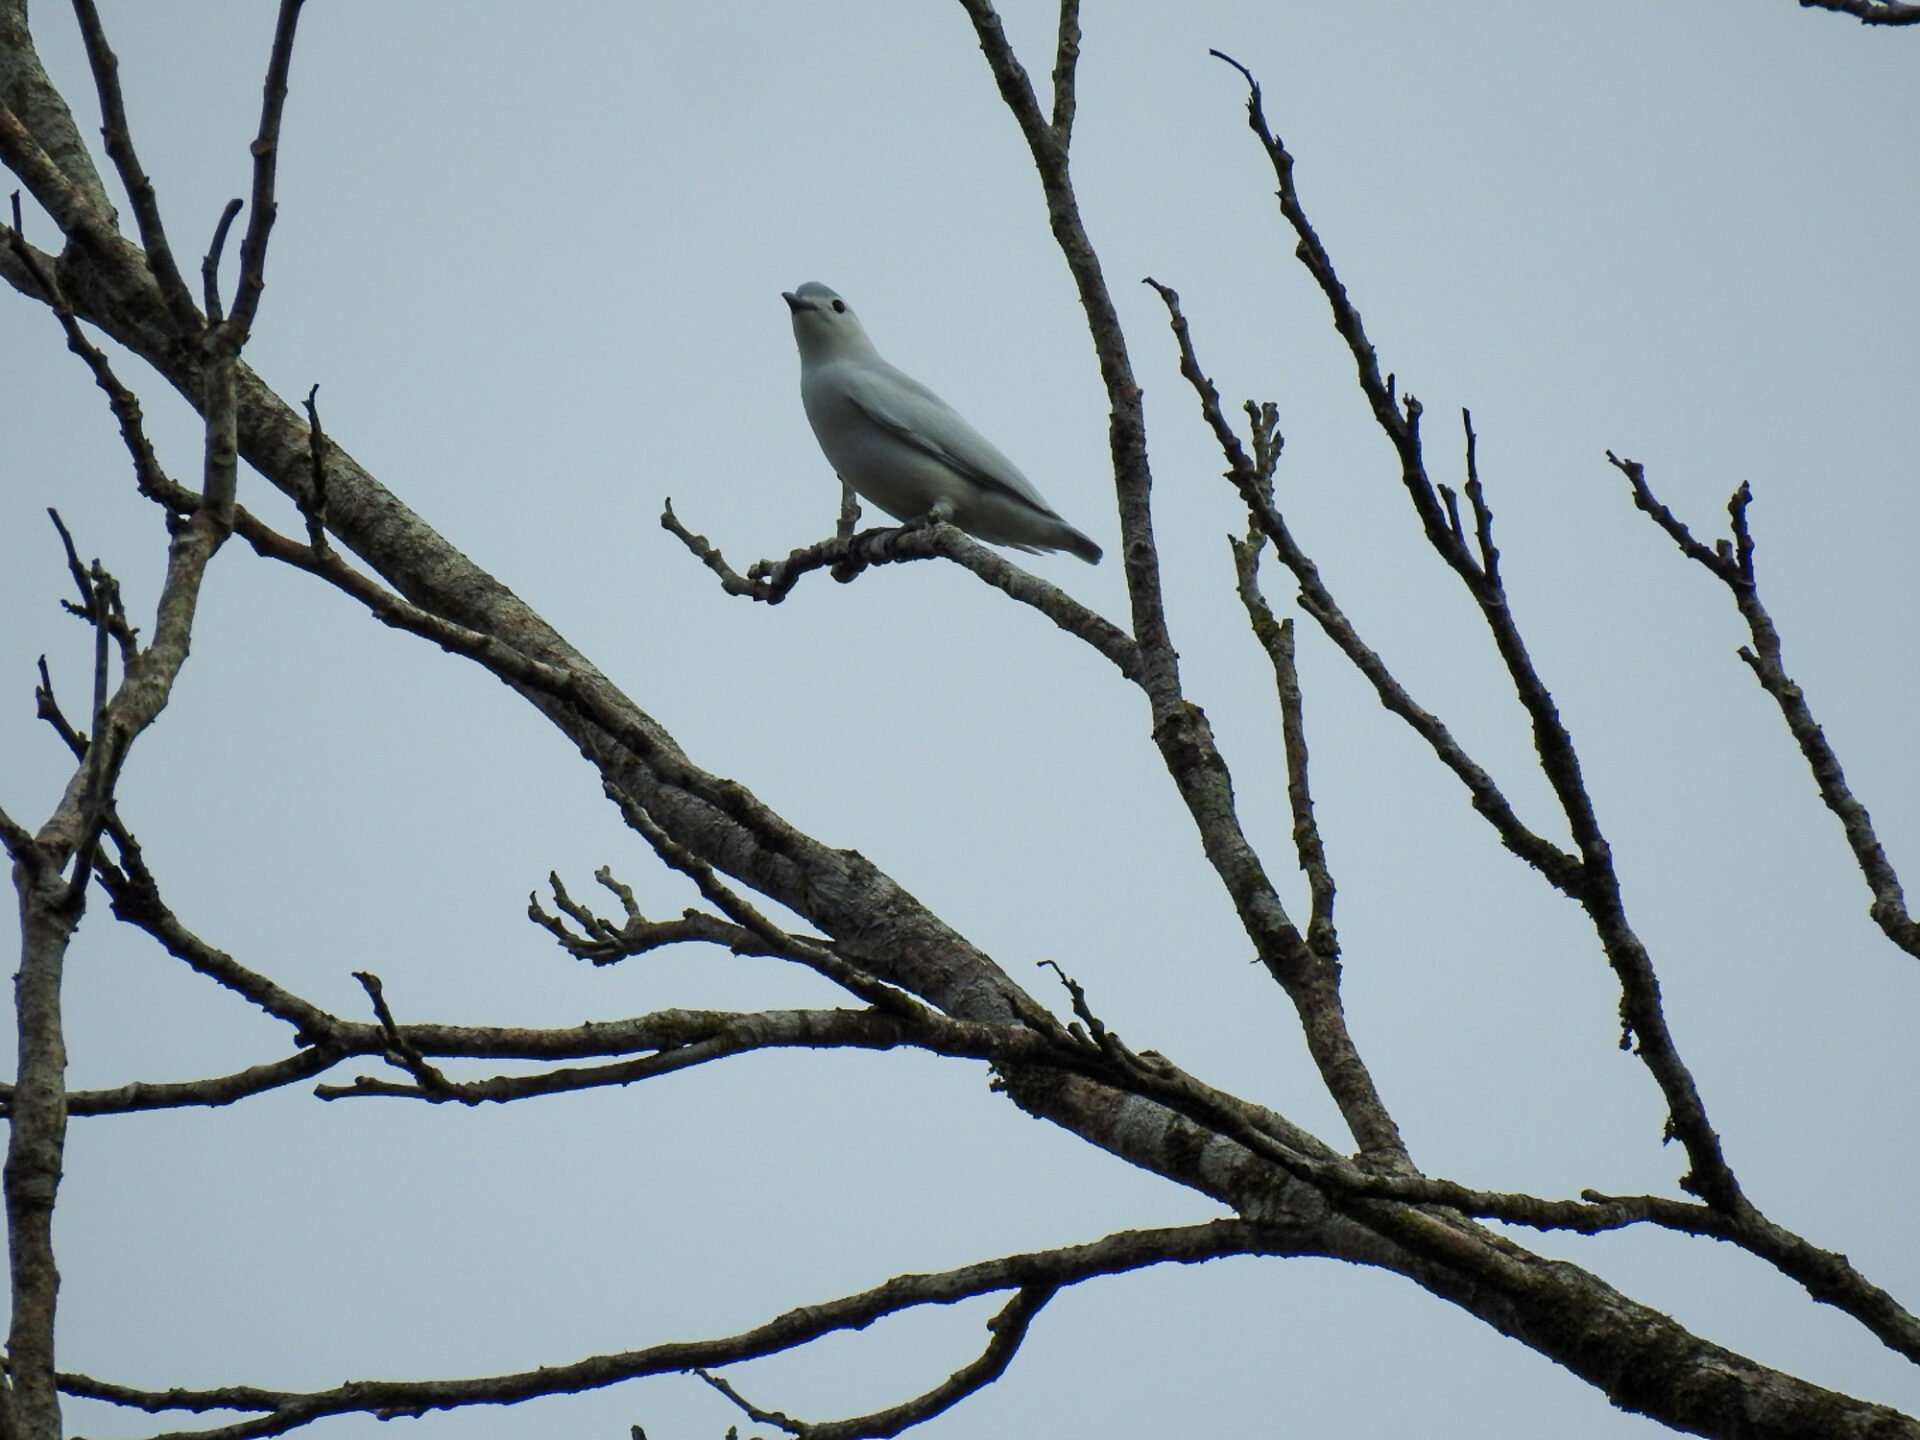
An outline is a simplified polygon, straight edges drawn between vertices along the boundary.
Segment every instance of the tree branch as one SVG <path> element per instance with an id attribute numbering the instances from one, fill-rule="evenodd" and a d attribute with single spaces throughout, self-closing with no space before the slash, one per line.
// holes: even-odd
<path id="1" fill-rule="evenodd" d="M 1405 1144 L 1350 1035 L 1340 997 L 1338 967 L 1316 956 L 1292 921 L 1238 820 L 1229 770 L 1204 715 L 1182 692 L 1177 658 L 1167 625 L 1151 512 L 1151 485 L 1140 392 L 1103 272 L 1081 219 L 1069 171 L 1066 143 L 1043 119 L 1026 72 L 1012 51 L 990 0 L 962 0 L 1003 99 L 1019 124 L 1040 178 L 1053 234 L 1075 280 L 1110 400 L 1110 442 L 1122 532 L 1122 555 L 1141 660 L 1137 680 L 1151 705 L 1154 740 L 1200 835 L 1203 846 L 1261 960 L 1293 1002 L 1313 1059 L 1358 1144 L 1382 1166 L 1411 1168 Z"/>
<path id="2" fill-rule="evenodd" d="M 601 967 L 672 945 L 686 943 L 719 944 L 734 954 L 789 957 L 753 930 L 691 908 L 673 921 L 650 921 L 640 912 L 630 889 L 618 883 L 604 866 L 596 872 L 596 879 L 620 896 L 627 911 L 625 921 L 617 926 L 572 899 L 556 872 L 548 875 L 557 907 L 580 928 L 571 931 L 563 920 L 545 911 L 536 894 L 529 894 L 528 917 L 553 935 L 570 954 Z"/>
<path id="3" fill-rule="evenodd" d="M 1620 985 L 1622 1026 L 1660 1088 L 1668 1108 L 1668 1132 L 1683 1143 L 1691 1166 L 1680 1184 L 1730 1214 L 1744 1214 L 1749 1207 L 1666 1022 L 1652 959 L 1628 922 L 1610 852 L 1585 786 L 1574 745 L 1518 631 L 1499 576 L 1491 535 L 1491 516 L 1480 494 L 1477 467 L 1469 471 L 1469 494 L 1475 513 L 1480 555 L 1470 551 L 1455 510 L 1451 523 L 1426 472 L 1419 433 L 1420 406 L 1410 395 L 1403 408 L 1395 401 L 1390 377 L 1384 381 L 1360 318 L 1301 204 L 1293 177 L 1293 158 L 1268 127 L 1259 86 L 1245 66 L 1216 51 L 1218 57 L 1239 71 L 1249 84 L 1248 122 L 1267 154 L 1276 178 L 1281 212 L 1299 239 L 1296 254 L 1320 286 L 1355 363 L 1358 380 L 1379 425 L 1399 455 L 1403 482 L 1431 545 L 1467 587 L 1481 611 L 1519 699 L 1530 718 L 1539 764 L 1567 819 L 1579 854 L 1581 885 L 1577 898 L 1588 914 Z"/>
<path id="4" fill-rule="evenodd" d="M 89 619 L 96 627 L 94 719 L 87 748 L 60 801 L 13 868 L 21 921 L 21 955 L 15 986 L 18 1056 L 4 1177 L 12 1298 L 7 1347 L 12 1366 L 0 1419 L 22 1440 L 55 1440 L 62 1431 L 52 1363 L 58 1279 L 52 1240 L 52 1216 L 61 1175 L 68 1113 L 61 992 L 66 952 L 84 909 L 87 876 L 93 867 L 99 835 L 110 814 L 114 783 L 129 746 L 163 710 L 187 653 L 200 585 L 223 531 L 197 517 L 173 534 L 151 645 L 136 651 L 127 632 L 122 679 L 109 698 L 107 691 L 107 638 L 115 607 L 110 580 L 99 566 L 83 574 L 69 535 L 61 528 Z M 71 881 L 61 875 L 68 859 L 75 861 Z"/>
<path id="5" fill-rule="evenodd" d="M 472 565 L 339 449 L 329 444 L 324 460 L 330 531 L 406 597 L 424 634 L 432 621 L 506 671 L 555 682 L 556 689 L 514 680 L 621 792 L 689 853 L 802 914 L 858 968 L 978 1023 L 1008 1027 L 1039 1008 L 995 965 L 863 858 L 800 834 L 740 786 L 698 770 L 658 724 L 614 688 L 496 579 Z M 1783 1435 L 1818 1421 L 1836 1434 L 1911 1433 L 1893 1413 L 1830 1394 L 1697 1341 L 1661 1316 L 1624 1299 L 1575 1266 L 1534 1258 L 1461 1222 L 1382 1202 L 1372 1230 L 1327 1207 L 1318 1191 L 1289 1178 L 1276 1163 L 1210 1133 L 1174 1111 L 1057 1067 L 1009 1076 L 1007 1090 L 1023 1105 L 1128 1160 L 1259 1215 L 1286 1215 L 1315 1252 L 1387 1265 L 1574 1369 L 1623 1404 L 1698 1430 L 1738 1409 L 1750 1434 Z M 79 246 L 70 258 L 75 306 L 158 367 L 194 404 L 201 404 L 199 373 L 170 346 L 163 307 L 127 251 Z M 274 483 L 295 496 L 310 488 L 314 460 L 308 427 L 243 364 L 234 372 L 242 452 Z M 1144 455 L 1128 470 L 1129 447 L 1139 440 L 1137 393 L 1115 408 L 1114 449 L 1130 482 L 1145 480 Z M 1147 569 L 1157 596 L 1151 531 L 1124 523 L 1127 562 Z M 1164 637 L 1135 604 L 1135 631 L 1172 656 Z M 1204 730 L 1163 728 L 1156 713 L 1156 736 L 1206 742 Z M 1111 381 L 1125 350 L 1099 346 L 1104 375 Z M 1099 274 L 1068 255 L 1083 293 Z M 1144 521 L 1145 486 L 1122 491 Z M 1204 778 L 1224 782 L 1224 766 Z"/>
<path id="6" fill-rule="evenodd" d="M 1868 810 L 1851 792 L 1839 760 L 1814 717 L 1801 688 L 1784 671 L 1780 636 L 1759 596 L 1754 561 L 1754 543 L 1747 517 L 1752 488 L 1743 482 L 1728 504 L 1733 539 L 1708 548 L 1650 491 L 1642 464 L 1607 453 L 1607 459 L 1628 479 L 1636 507 L 1651 517 L 1686 554 L 1726 585 L 1753 641 L 1737 652 L 1775 702 L 1809 766 L 1822 800 L 1839 820 L 1848 844 L 1873 896 L 1869 914 L 1891 942 L 1909 953 L 1920 957 L 1920 925 L 1908 912 L 1901 883 L 1874 829 Z"/>
<path id="7" fill-rule="evenodd" d="M 1818 8 L 1853 16 L 1864 24 L 1879 25 L 1905 25 L 1920 24 L 1920 4 L 1904 3 L 1900 0 L 1798 0 L 1802 8 Z"/>
<path id="8" fill-rule="evenodd" d="M 708 1012 L 661 1012 L 627 1026 L 646 1025 L 654 1052 L 610 1065 L 498 1076 L 467 1082 L 451 1081 L 423 1060 L 428 1048 L 418 1042 L 424 1027 L 393 1027 L 385 1050 L 389 1059 L 415 1077 L 411 1086 L 360 1076 L 350 1085 L 317 1087 L 315 1094 L 323 1100 L 377 1096 L 466 1104 L 499 1103 L 573 1091 L 628 1085 L 740 1054 L 780 1048 L 845 1048 L 885 1050 L 905 1045 L 941 1054 L 1011 1063 L 1041 1063 L 1051 1058 L 1045 1042 L 1029 1032 L 957 1022 L 925 1011 L 919 1021 L 879 1011 L 826 1010 L 731 1014 Z"/>
<path id="9" fill-rule="evenodd" d="M 1317 1253 L 1285 1227 L 1220 1221 L 1193 1227 L 1117 1233 L 1090 1244 L 1010 1256 L 940 1273 L 902 1275 L 861 1293 L 797 1309 L 742 1334 L 715 1340 L 671 1343 L 522 1372 L 466 1380 L 350 1382 L 330 1390 L 302 1393 L 242 1387 L 202 1391 L 143 1392 L 77 1375 L 60 1376 L 62 1390 L 148 1411 L 238 1409 L 268 1412 L 256 1418 L 201 1431 L 171 1432 L 152 1440 L 252 1440 L 281 1434 L 330 1415 L 364 1412 L 386 1419 L 478 1404 L 510 1404 L 546 1395 L 578 1393 L 645 1376 L 717 1367 L 794 1349 L 830 1333 L 865 1327 L 886 1316 L 928 1304 L 947 1304 L 1004 1289 L 1048 1290 L 1162 1263 L 1194 1263 L 1229 1255 L 1289 1255 Z"/>
<path id="10" fill-rule="evenodd" d="M 735 1403 L 755 1421 L 777 1425 L 803 1440 L 868 1440 L 872 1437 L 890 1437 L 936 1416 L 999 1378 L 1010 1364 L 1034 1318 L 1058 1290 L 1054 1285 L 1022 1286 L 988 1324 L 990 1340 L 980 1356 L 933 1389 L 909 1401 L 863 1416 L 833 1422 L 813 1423 L 795 1421 L 777 1412 L 761 1411 L 744 1400 L 725 1380 L 697 1367 L 695 1373 Z"/>
<path id="11" fill-rule="evenodd" d="M 322 1074 L 351 1052 L 325 1043 L 311 1046 L 281 1060 L 245 1068 L 232 1074 L 184 1082 L 133 1082 L 110 1089 L 68 1092 L 68 1115 L 87 1116 L 182 1108 L 218 1108 Z M 11 1104 L 12 1088 L 0 1086 L 0 1114 Z"/>
<path id="12" fill-rule="evenodd" d="M 122 242 L 111 217 L 87 190 L 68 178 L 5 100 L 0 100 L 0 162 L 18 176 L 67 237 L 99 254 L 108 254 Z"/>
<path id="13" fill-rule="evenodd" d="M 1058 588 L 1024 570 L 950 524 L 917 522 L 905 526 L 844 533 L 793 551 L 782 561 L 756 561 L 744 576 L 733 570 L 717 547 L 685 527 L 667 501 L 660 522 L 718 577 L 725 592 L 772 605 L 781 603 L 804 575 L 825 569 L 840 583 L 849 583 L 868 568 L 938 557 L 950 559 L 1014 600 L 1036 610 L 1110 660 L 1128 679 L 1138 679 L 1137 646 L 1123 631 Z"/>
<path id="14" fill-rule="evenodd" d="M 170 484 L 144 431 L 143 415 L 138 399 L 118 378 L 105 354 L 87 339 L 57 281 L 55 272 L 23 238 L 17 194 L 13 203 L 13 223 L 6 236 L 10 249 L 37 284 L 42 296 L 62 326 L 70 350 L 87 364 L 101 390 L 105 393 L 133 463 L 141 494 L 153 495 Z"/>
<path id="15" fill-rule="evenodd" d="M 115 837 L 122 868 L 101 862 L 95 872 L 108 894 L 115 917 L 147 933 L 171 955 L 269 1014 L 293 1027 L 301 1043 L 341 1047 L 351 1028 L 347 1023 L 234 960 L 232 956 L 200 939 L 167 907 L 133 837 L 122 829 Z"/>
<path id="16" fill-rule="evenodd" d="M 1056 31 L 1056 57 L 1051 77 L 1054 94 L 1054 100 L 1050 127 L 1055 143 L 1063 154 L 1069 150 L 1076 107 L 1076 71 L 1080 50 L 1081 33 L 1078 21 L 1079 0 L 1061 0 Z"/>
<path id="17" fill-rule="evenodd" d="M 263 290 L 267 242 L 276 215 L 275 186 L 279 134 L 296 27 L 303 0 L 281 0 L 264 85 L 259 131 L 251 146 L 254 165 L 248 227 L 240 250 L 241 270 L 231 316 L 221 325 L 217 343 L 236 356 L 247 341 Z"/>
<path id="18" fill-rule="evenodd" d="M 138 161 L 118 77 L 118 61 L 109 46 L 94 0 L 74 0 L 74 7 L 102 111 L 104 144 L 132 204 L 149 266 L 181 335 L 198 333 L 204 321 L 191 296 L 168 242 L 153 183 Z"/>

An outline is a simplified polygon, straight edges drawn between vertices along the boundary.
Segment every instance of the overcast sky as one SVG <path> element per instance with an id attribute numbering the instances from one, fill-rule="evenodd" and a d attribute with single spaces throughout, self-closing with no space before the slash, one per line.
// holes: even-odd
<path id="1" fill-rule="evenodd" d="M 1251 834 L 1297 905 L 1271 681 L 1237 608 L 1224 536 L 1241 525 L 1144 274 L 1176 287 L 1223 395 L 1279 404 L 1282 505 L 1362 632 L 1543 829 L 1557 836 L 1523 723 L 1465 597 L 1427 553 L 1317 292 L 1294 259 L 1225 49 L 1259 74 L 1306 200 L 1388 369 L 1424 402 L 1436 475 L 1457 474 L 1459 409 L 1471 406 L 1515 609 L 1575 736 L 1677 1036 L 1757 1203 L 1912 1304 L 1919 972 L 1866 922 L 1867 892 L 1776 714 L 1733 653 L 1743 636 L 1726 594 L 1632 509 L 1605 449 L 1641 460 L 1663 498 L 1708 536 L 1749 480 L 1763 587 L 1801 681 L 1896 863 L 1920 884 L 1914 375 L 1920 31 L 1873 30 L 1784 1 L 1088 3 L 1074 173 L 1144 384 L 1176 644 L 1229 757 Z M 1144 703 L 1100 659 L 952 566 L 902 565 L 839 587 L 816 575 L 776 610 L 729 598 L 656 522 L 664 496 L 741 567 L 827 534 L 839 494 L 803 418 L 783 289 L 819 279 L 849 297 L 884 354 L 951 400 L 1110 558 L 1030 562 L 1091 606 L 1125 619 L 1101 386 L 1031 167 L 957 4 L 508 5 L 311 2 L 295 54 L 267 291 L 247 359 L 289 399 L 316 383 L 330 434 L 473 559 L 529 601 L 711 769 L 740 779 L 812 835 L 861 850 L 1051 1004 L 1054 958 L 1122 1035 L 1344 1144 L 1283 998 L 1251 956 L 1149 743 Z M 59 1215 L 62 1366 L 132 1385 L 324 1387 L 349 1378 L 472 1375 L 731 1331 L 886 1278 L 1218 1211 L 1014 1110 L 975 1065 L 910 1054 L 744 1057 L 639 1087 L 470 1111 L 282 1092 L 225 1110 L 75 1121 Z M 564 956 L 522 913 L 550 869 L 583 896 L 604 863 L 666 916 L 694 900 L 617 821 L 588 766 L 523 702 L 471 665 L 384 630 L 342 597 L 233 543 L 216 560 L 176 699 L 130 760 L 121 803 L 177 913 L 210 942 L 337 1013 L 366 1016 L 353 969 L 378 971 L 400 1019 L 563 1025 L 668 1007 L 836 1004 L 825 985 L 768 962 L 686 953 L 595 971 Z M 1304 621 L 1300 660 L 1356 1039 L 1423 1168 L 1484 1189 L 1679 1193 L 1652 1080 L 1618 1045 L 1614 984 L 1588 928 L 1498 847 L 1452 783 Z M 1242 1260 L 1084 1285 L 1047 1309 L 1003 1382 L 922 1431 L 932 1440 L 1040 1435 L 1631 1436 L 1657 1428 L 1399 1278 L 1318 1261 Z M 63 750 L 31 713 L 36 656 L 76 714 L 89 661 L 46 505 L 117 575 L 148 626 L 165 543 L 89 379 L 38 306 L 0 296 L 0 804 L 37 825 L 68 774 Z M 244 193 L 272 6 L 104 4 L 138 141 L 182 255 L 197 257 L 226 197 Z M 1913 1409 L 1912 1369 L 1737 1251 L 1631 1234 L 1541 1241 L 1717 1341 L 1817 1382 Z M 287 1053 L 285 1032 L 117 927 L 96 901 L 69 970 L 73 1086 L 209 1076 Z M 731 1372 L 758 1403 L 816 1420 L 873 1409 L 926 1388 L 976 1354 L 993 1299 Z M 696 1380 L 657 1379 L 578 1399 L 405 1422 L 409 1436 L 715 1436 L 740 1417 Z M 89 134 L 98 126 L 69 14 L 41 0 L 36 39 Z M 198 419 L 128 360 L 172 473 L 198 475 Z M 1051 67 L 1051 5 L 1018 0 L 1006 22 L 1032 73 Z M 69 1428 L 99 1440 L 189 1426 L 71 1402 Z M 294 528 L 292 508 L 248 473 L 243 501 Z M 314 1433 L 387 1436 L 371 1419 Z"/>

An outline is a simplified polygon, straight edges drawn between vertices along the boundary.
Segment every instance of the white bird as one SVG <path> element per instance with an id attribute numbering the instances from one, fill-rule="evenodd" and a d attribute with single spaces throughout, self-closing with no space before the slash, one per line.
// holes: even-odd
<path id="1" fill-rule="evenodd" d="M 810 281 L 782 295 L 790 309 L 801 360 L 801 393 L 805 411 L 823 452 L 842 480 L 861 496 L 902 522 L 937 515 L 984 541 L 1036 553 L 1064 549 L 1093 564 L 1101 559 L 1101 547 L 1058 516 L 1018 467 L 933 392 L 882 359 L 847 302 L 825 285 Z"/>

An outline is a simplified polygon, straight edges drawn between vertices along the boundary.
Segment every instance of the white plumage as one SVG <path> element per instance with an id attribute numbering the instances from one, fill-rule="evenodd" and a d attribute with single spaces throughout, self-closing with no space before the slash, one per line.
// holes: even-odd
<path id="1" fill-rule="evenodd" d="M 901 521 L 918 520 L 934 512 L 981 540 L 1033 552 L 1066 550 L 1093 564 L 1101 558 L 1101 548 L 1055 513 L 1019 468 L 932 391 L 882 359 L 847 302 L 823 284 L 811 281 L 785 294 L 800 354 L 802 402 L 819 444 L 838 475 L 861 496 Z"/>

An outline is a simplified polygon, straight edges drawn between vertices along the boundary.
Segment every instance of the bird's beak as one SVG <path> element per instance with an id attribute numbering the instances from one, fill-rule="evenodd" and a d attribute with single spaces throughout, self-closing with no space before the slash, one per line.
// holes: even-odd
<path id="1" fill-rule="evenodd" d="M 789 307 L 791 311 L 797 313 L 802 310 L 812 308 L 809 304 L 801 300 L 793 292 L 782 292 L 782 297 Z"/>

